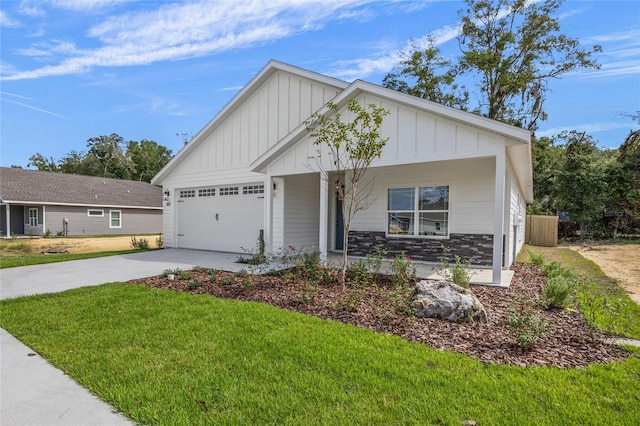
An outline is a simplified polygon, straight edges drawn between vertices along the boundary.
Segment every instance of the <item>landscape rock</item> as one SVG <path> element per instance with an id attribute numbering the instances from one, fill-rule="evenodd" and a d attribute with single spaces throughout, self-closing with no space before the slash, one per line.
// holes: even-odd
<path id="1" fill-rule="evenodd" d="M 436 318 L 445 319 L 455 322 L 476 322 L 487 323 L 487 317 L 486 312 L 482 304 L 470 290 L 459 286 L 453 283 L 445 281 L 430 281 L 422 280 L 416 284 L 416 289 L 412 300 L 412 304 L 418 317 Z"/>

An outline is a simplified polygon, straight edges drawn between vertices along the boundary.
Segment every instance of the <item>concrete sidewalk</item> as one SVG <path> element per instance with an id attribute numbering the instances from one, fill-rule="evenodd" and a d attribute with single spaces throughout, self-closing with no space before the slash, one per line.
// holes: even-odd
<path id="1" fill-rule="evenodd" d="M 0 328 L 0 425 L 130 425 L 134 423 L 116 411 L 113 407 L 102 401 L 4 330 Z M 59 292 L 69 289 L 162 274 L 163 270 L 179 268 L 185 270 L 198 266 L 235 271 L 243 269 L 246 265 L 235 263 L 239 254 L 174 249 L 164 249 L 154 251 L 92 259 L 6 269 L 0 270 L 0 299 L 4 299 L 37 294 Z"/>

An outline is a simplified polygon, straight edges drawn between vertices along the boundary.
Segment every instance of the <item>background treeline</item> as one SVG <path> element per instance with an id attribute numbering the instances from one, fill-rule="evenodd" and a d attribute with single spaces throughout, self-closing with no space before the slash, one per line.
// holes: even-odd
<path id="1" fill-rule="evenodd" d="M 48 171 L 131 180 L 136 180 L 149 182 L 172 157 L 172 151 L 154 141 L 144 139 L 140 141 L 126 141 L 119 135 L 115 133 L 108 136 L 100 136 L 87 139 L 87 150 L 82 152 L 72 151 L 65 157 L 57 161 L 52 157 L 46 157 L 39 153 L 30 156 L 28 166 L 43 171 Z"/>
<path id="2" fill-rule="evenodd" d="M 574 131 L 564 132 L 552 138 L 533 138 L 532 144 L 535 202 L 529 206 L 529 214 L 551 214 L 564 213 L 569 221 L 561 224 L 561 237 L 572 237 L 578 230 L 581 237 L 617 237 L 623 235 L 640 236 L 640 128 L 630 132 L 617 149 L 600 149 L 596 140 L 587 134 Z M 640 123 L 640 112 L 634 117 Z"/>

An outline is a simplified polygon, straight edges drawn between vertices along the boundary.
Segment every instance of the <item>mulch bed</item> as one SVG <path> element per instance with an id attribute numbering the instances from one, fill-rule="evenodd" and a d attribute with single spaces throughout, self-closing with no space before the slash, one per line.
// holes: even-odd
<path id="1" fill-rule="evenodd" d="M 505 317 L 525 300 L 530 304 L 538 300 L 544 280 L 537 265 L 518 264 L 513 267 L 515 274 L 511 287 L 507 289 L 472 285 L 472 290 L 487 310 L 488 323 L 459 324 L 444 320 L 417 318 L 399 313 L 393 296 L 394 288 L 387 279 L 377 285 L 342 291 L 340 286 L 305 286 L 298 280 L 285 280 L 282 275 L 252 276 L 242 277 L 229 272 L 218 271 L 215 282 L 210 282 L 208 271 L 189 271 L 191 278 L 170 280 L 162 275 L 130 281 L 135 284 L 143 284 L 153 288 L 212 295 L 216 297 L 259 302 L 285 309 L 358 326 L 384 333 L 394 334 L 413 342 L 419 342 L 440 350 L 449 350 L 466 354 L 489 364 L 495 363 L 522 366 L 550 366 L 564 368 L 584 367 L 592 363 L 607 363 L 630 356 L 629 352 L 622 348 L 601 342 L 603 336 L 592 331 L 580 312 L 561 309 L 543 310 L 534 308 L 537 314 L 553 325 L 552 332 L 541 338 L 527 350 L 522 350 L 516 343 L 515 339 L 505 326 Z M 194 279 L 200 280 L 201 286 L 189 291 L 189 287 Z"/>

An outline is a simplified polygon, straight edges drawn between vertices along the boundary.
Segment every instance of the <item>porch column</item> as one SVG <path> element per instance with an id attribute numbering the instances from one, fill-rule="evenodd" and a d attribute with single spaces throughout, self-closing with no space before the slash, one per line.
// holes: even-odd
<path id="1" fill-rule="evenodd" d="M 6 214 L 6 233 L 5 238 L 10 238 L 11 234 L 11 230 L 10 223 L 11 225 L 10 214 L 10 204 L 6 204 L 5 206 Z"/>
<path id="2" fill-rule="evenodd" d="M 495 177 L 494 200 L 494 224 L 493 245 L 492 274 L 492 284 L 500 284 L 501 280 L 502 266 L 503 238 L 504 211 L 505 195 L 505 178 L 506 168 L 505 153 L 503 149 L 495 156 Z"/>
<path id="3" fill-rule="evenodd" d="M 323 260 L 327 258 L 328 248 L 328 218 L 329 210 L 328 206 L 329 196 L 329 186 L 325 176 L 320 172 L 320 181 L 319 226 L 319 249 L 321 257 Z"/>
<path id="4" fill-rule="evenodd" d="M 264 236 L 265 252 L 268 253 L 273 252 L 272 226 L 273 207 L 273 177 L 268 173 L 265 179 L 264 206 Z"/>

